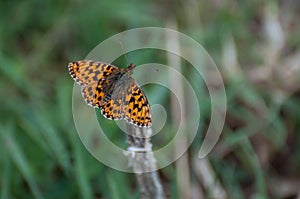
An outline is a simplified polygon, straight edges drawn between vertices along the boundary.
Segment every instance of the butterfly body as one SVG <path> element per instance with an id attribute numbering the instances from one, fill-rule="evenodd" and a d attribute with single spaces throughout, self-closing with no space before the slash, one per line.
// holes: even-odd
<path id="1" fill-rule="evenodd" d="M 105 94 L 103 103 L 104 102 L 106 102 L 111 99 L 113 92 L 120 93 L 121 93 L 121 90 L 117 89 L 123 87 L 123 84 L 125 87 L 127 83 L 128 85 L 128 81 L 127 80 L 131 77 L 132 71 L 135 67 L 135 65 L 131 64 L 126 68 L 122 69 L 119 71 L 112 72 L 107 78 L 103 78 L 98 81 L 98 85 L 99 84 L 104 81 L 103 87 L 103 91 Z"/>
<path id="2" fill-rule="evenodd" d="M 142 90 L 131 76 L 136 65 L 130 64 L 127 68 L 121 69 L 112 65 L 101 62 L 89 60 L 83 60 L 81 61 L 71 62 L 68 66 L 69 72 L 73 79 L 81 86 L 83 98 L 87 104 L 95 108 L 100 108 L 102 113 L 106 118 L 114 120 L 123 119 L 137 126 L 144 127 L 149 127 L 152 125 L 151 118 L 150 106 L 146 97 Z"/>

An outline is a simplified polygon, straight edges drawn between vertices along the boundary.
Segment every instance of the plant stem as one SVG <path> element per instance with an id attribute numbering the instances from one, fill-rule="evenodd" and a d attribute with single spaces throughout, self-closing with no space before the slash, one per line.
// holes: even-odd
<path id="1" fill-rule="evenodd" d="M 127 138 L 128 146 L 128 153 L 129 165 L 132 169 L 136 176 L 138 184 L 140 188 L 141 193 L 140 198 L 143 199 L 163 199 L 165 198 L 163 189 L 162 184 L 158 176 L 157 168 L 156 164 L 156 160 L 153 153 L 150 138 L 152 134 L 152 128 L 147 128 L 137 127 L 131 124 L 126 123 Z"/>

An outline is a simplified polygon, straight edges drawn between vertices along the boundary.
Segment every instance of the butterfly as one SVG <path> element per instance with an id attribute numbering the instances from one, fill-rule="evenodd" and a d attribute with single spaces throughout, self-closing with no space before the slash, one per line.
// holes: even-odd
<path id="1" fill-rule="evenodd" d="M 84 99 L 87 104 L 95 108 L 100 108 L 102 115 L 111 120 L 118 120 L 123 119 L 130 123 L 140 127 L 150 127 L 152 124 L 150 106 L 146 97 L 142 90 L 131 76 L 136 65 L 131 64 L 126 68 L 119 68 L 113 65 L 97 61 L 89 60 L 82 60 L 69 63 L 68 66 L 69 73 L 76 83 L 80 85 L 82 94 Z"/>

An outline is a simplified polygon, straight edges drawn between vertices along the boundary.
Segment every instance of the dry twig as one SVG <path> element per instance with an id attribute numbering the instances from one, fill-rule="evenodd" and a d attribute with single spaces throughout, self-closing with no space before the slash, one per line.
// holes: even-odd
<path id="1" fill-rule="evenodd" d="M 137 127 L 126 122 L 127 139 L 128 145 L 128 154 L 127 154 L 129 161 L 129 167 L 130 165 L 137 178 L 138 184 L 140 188 L 141 194 L 140 198 L 145 199 L 164 199 L 164 193 L 163 189 L 162 184 L 158 176 L 156 161 L 152 149 L 152 145 L 150 141 L 150 138 L 152 134 L 152 128 L 147 128 Z"/>

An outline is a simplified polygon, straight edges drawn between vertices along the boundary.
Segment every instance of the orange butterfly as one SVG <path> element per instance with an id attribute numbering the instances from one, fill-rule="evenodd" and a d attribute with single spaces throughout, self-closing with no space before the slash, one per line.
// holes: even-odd
<path id="1" fill-rule="evenodd" d="M 142 90 L 131 76 L 136 65 L 130 64 L 127 68 L 121 69 L 112 65 L 97 61 L 87 60 L 78 61 L 69 63 L 68 68 L 71 76 L 81 87 L 83 96 L 87 104 L 95 108 L 100 108 L 103 115 L 107 118 L 113 120 L 125 119 L 128 122 L 140 127 L 149 127 L 152 125 L 151 118 L 150 106 L 146 97 Z"/>

